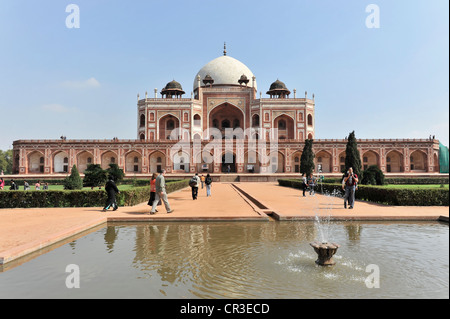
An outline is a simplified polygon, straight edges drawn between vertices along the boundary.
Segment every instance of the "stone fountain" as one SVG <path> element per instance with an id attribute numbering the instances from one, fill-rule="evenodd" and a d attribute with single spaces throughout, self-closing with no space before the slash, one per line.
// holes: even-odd
<path id="1" fill-rule="evenodd" d="M 331 266 L 336 264 L 333 257 L 337 251 L 340 246 L 339 244 L 329 242 L 328 238 L 330 237 L 330 224 L 331 214 L 325 215 L 321 219 L 317 213 L 315 216 L 315 224 L 317 228 L 320 237 L 319 241 L 311 242 L 310 244 L 314 249 L 318 256 L 316 263 L 321 266 Z"/>
<path id="2" fill-rule="evenodd" d="M 330 266 L 335 265 L 335 262 L 332 257 L 336 252 L 340 246 L 339 244 L 333 243 L 323 242 L 325 243 L 317 242 L 312 242 L 310 244 L 318 255 L 318 258 L 315 263 L 321 266 Z"/>

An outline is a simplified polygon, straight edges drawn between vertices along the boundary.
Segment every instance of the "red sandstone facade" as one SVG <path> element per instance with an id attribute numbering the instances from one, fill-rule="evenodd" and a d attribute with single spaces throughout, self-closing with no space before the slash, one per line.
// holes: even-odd
<path id="1" fill-rule="evenodd" d="M 164 168 L 170 173 L 191 172 L 202 172 L 221 173 L 223 165 L 219 162 L 207 165 L 207 169 L 203 170 L 204 164 L 190 165 L 189 160 L 190 156 L 195 157 L 193 153 L 183 155 L 185 159 L 182 164 L 174 164 L 175 161 L 170 158 L 170 148 L 177 143 L 173 141 L 156 142 L 152 143 L 139 140 L 69 140 L 65 141 L 53 140 L 21 140 L 14 142 L 14 173 L 23 174 L 54 174 L 70 172 L 70 168 L 75 164 L 82 174 L 89 163 L 97 163 L 106 169 L 110 163 L 117 163 L 128 175 L 148 174 L 159 171 Z M 363 166 L 377 165 L 386 173 L 439 173 L 439 163 L 438 159 L 439 145 L 437 140 L 420 139 L 402 140 L 357 140 L 362 160 Z M 346 140 L 315 140 L 313 149 L 316 156 L 315 160 L 316 164 L 322 164 L 322 172 L 327 173 L 340 173 L 344 164 Z M 300 141 L 285 141 L 278 144 L 278 166 L 277 173 L 294 173 L 299 172 L 300 158 L 303 145 Z M 247 166 L 249 159 L 245 157 L 245 162 L 241 164 L 236 164 L 232 171 L 239 173 L 249 173 Z M 253 168 L 255 173 L 264 173 L 263 166 Z M 244 154 L 249 149 L 244 148 Z M 254 159 L 249 163 L 255 163 Z"/>
<path id="2" fill-rule="evenodd" d="M 283 82 L 275 81 L 267 92 L 270 98 L 257 97 L 256 79 L 248 68 L 236 60 L 225 55 L 212 61 L 199 71 L 194 81 L 194 88 L 190 98 L 181 98 L 185 93 L 179 83 L 172 81 L 161 91 L 162 98 L 158 98 L 156 88 L 154 98 L 149 98 L 147 92 L 144 99 L 137 99 L 137 140 L 21 140 L 13 142 L 14 174 L 52 174 L 69 173 L 72 166 L 76 165 L 80 172 L 84 172 L 89 164 L 99 164 L 106 169 L 111 162 L 117 164 L 128 175 L 146 175 L 165 169 L 170 173 L 190 173 L 199 172 L 220 173 L 229 168 L 234 173 L 299 173 L 300 159 L 305 139 L 314 139 L 315 131 L 314 96 L 297 98 L 295 89 L 293 99 Z M 376 164 L 384 173 L 439 173 L 439 141 L 432 139 L 369 139 L 358 141 L 363 169 Z M 320 164 L 323 173 L 341 173 L 344 164 L 346 139 L 314 140 L 314 147 L 316 167 Z M 207 151 L 213 159 L 213 163 L 203 160 L 200 152 L 218 139 L 211 138 L 209 130 L 213 128 L 224 135 L 227 128 L 247 130 L 247 136 L 235 138 L 231 149 L 225 149 L 230 140 L 224 139 L 217 142 L 223 147 L 218 155 L 214 150 Z M 269 141 L 274 142 L 274 129 L 278 134 L 276 140 L 277 150 L 268 156 L 276 158 L 277 166 L 272 168 L 273 162 L 269 157 L 269 163 L 262 163 L 259 152 L 250 152 L 249 139 L 254 138 L 260 143 L 269 145 Z M 232 162 L 224 164 L 226 153 L 231 154 Z M 172 136 L 175 129 L 183 129 L 179 136 Z"/>

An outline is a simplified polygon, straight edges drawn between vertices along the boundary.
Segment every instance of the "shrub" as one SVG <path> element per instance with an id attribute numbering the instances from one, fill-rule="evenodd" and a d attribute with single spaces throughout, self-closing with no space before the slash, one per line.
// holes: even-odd
<path id="1" fill-rule="evenodd" d="M 78 190 L 82 189 L 83 185 L 83 181 L 81 178 L 77 168 L 76 165 L 73 165 L 71 173 L 71 175 L 67 177 L 64 181 L 64 189 L 67 190 Z"/>
<path id="2" fill-rule="evenodd" d="M 449 206 L 449 192 L 445 189 L 397 189 L 385 188 L 380 186 L 358 185 L 358 191 L 355 192 L 355 198 L 376 203 L 398 206 Z M 342 184 L 323 183 L 321 186 L 316 188 L 316 192 L 322 192 L 328 194 L 336 194 L 343 196 Z M 278 180 L 280 186 L 291 187 L 301 189 L 301 180 Z"/>
<path id="3" fill-rule="evenodd" d="M 107 198 L 105 190 L 65 190 L 61 191 L 0 191 L 0 208 L 22 208 L 45 207 L 103 207 Z M 117 196 L 117 201 L 120 206 L 130 206 L 149 201 L 150 191 L 149 186 L 133 188 L 121 191 Z M 188 186 L 188 180 L 182 180 L 178 181 L 168 181 L 166 184 L 166 189 L 168 193 L 184 188 Z"/>
<path id="4" fill-rule="evenodd" d="M 385 179 L 385 183 L 388 184 L 404 185 L 419 184 L 449 184 L 449 177 L 433 176 L 429 176 L 431 177 L 386 177 Z"/>
<path id="5" fill-rule="evenodd" d="M 360 184 L 369 185 L 384 185 L 385 181 L 385 177 L 383 173 L 380 168 L 376 165 L 372 165 L 362 172 L 362 179 L 360 180 Z"/>
<path id="6" fill-rule="evenodd" d="M 83 180 L 83 185 L 86 187 L 96 187 L 101 186 L 105 183 L 107 179 L 107 175 L 106 171 L 101 168 L 100 164 L 89 164 L 85 172 L 85 176 Z"/>
<path id="7" fill-rule="evenodd" d="M 411 185 L 418 184 L 423 185 L 430 184 L 441 185 L 439 184 L 448 185 L 449 183 L 449 178 L 447 177 L 434 176 L 424 177 L 387 177 L 385 176 L 384 180 L 384 184 L 407 185 Z M 328 177 L 322 182 L 327 183 L 340 183 L 342 180 L 342 178 Z"/>
<path id="8" fill-rule="evenodd" d="M 112 163 L 108 165 L 110 166 L 109 167 L 106 171 L 108 175 L 108 176 L 112 176 L 115 183 L 117 184 L 121 183 L 124 177 L 124 173 L 122 168 L 121 170 L 118 165 L 113 163 Z"/>

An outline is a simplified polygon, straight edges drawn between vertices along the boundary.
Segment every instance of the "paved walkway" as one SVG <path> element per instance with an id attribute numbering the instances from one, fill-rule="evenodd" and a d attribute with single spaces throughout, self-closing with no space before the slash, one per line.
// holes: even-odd
<path id="1" fill-rule="evenodd" d="M 296 219 L 300 220 L 313 218 L 317 215 L 321 216 L 325 215 L 335 220 L 436 220 L 441 216 L 449 216 L 449 206 L 390 206 L 371 203 L 360 201 L 356 201 L 354 209 L 345 209 L 343 205 L 343 199 L 339 198 L 326 196 L 318 194 L 311 196 L 307 192 L 305 197 L 302 196 L 302 191 L 297 189 L 279 186 L 274 183 L 244 183 L 240 184 L 236 184 L 239 188 L 258 200 L 271 211 L 273 211 L 276 218 L 280 220 L 289 220 Z"/>
<path id="2" fill-rule="evenodd" d="M 11 261 L 56 243 L 61 244 L 71 236 L 81 236 L 82 232 L 102 227 L 107 221 L 127 222 L 150 221 L 269 221 L 274 219 L 283 220 L 297 220 L 312 219 L 316 215 L 330 215 L 332 219 L 389 220 L 436 220 L 441 216 L 449 216 L 448 207 L 401 207 L 385 206 L 361 202 L 357 202 L 353 210 L 345 210 L 341 199 L 320 195 L 301 197 L 301 191 L 279 186 L 275 183 L 214 183 L 212 189 L 212 197 L 206 197 L 206 190 L 199 189 L 198 200 L 192 201 L 190 187 L 169 195 L 169 201 L 174 212 L 167 215 L 164 206 L 158 206 L 159 212 L 154 215 L 149 215 L 150 207 L 145 203 L 130 207 L 121 207 L 118 211 L 103 213 L 99 207 L 89 208 L 46 208 L 24 209 L 0 209 L 0 265 Z M 270 219 L 266 214 L 272 214 Z"/>

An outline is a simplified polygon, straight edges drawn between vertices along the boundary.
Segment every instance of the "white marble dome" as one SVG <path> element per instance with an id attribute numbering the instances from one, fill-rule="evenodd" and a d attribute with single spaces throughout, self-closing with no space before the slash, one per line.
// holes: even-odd
<path id="1" fill-rule="evenodd" d="M 245 75 L 249 81 L 248 86 L 252 87 L 252 79 L 254 75 L 248 67 L 244 64 L 236 59 L 229 56 L 224 55 L 217 58 L 211 61 L 201 68 L 199 72 L 195 75 L 193 89 L 197 89 L 198 85 L 197 80 L 197 76 L 200 75 L 200 84 L 203 85 L 203 82 L 202 82 L 206 75 L 210 75 L 214 81 L 214 85 L 239 85 L 238 81 L 242 75 Z M 256 80 L 255 81 L 255 89 L 257 89 Z"/>

